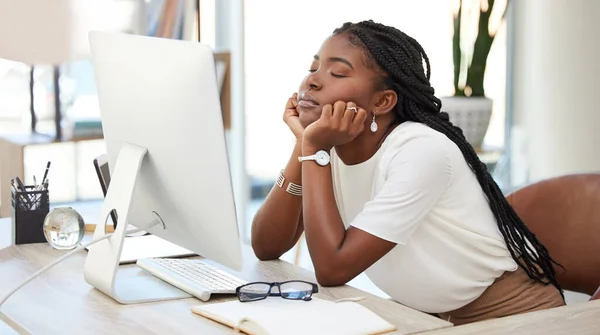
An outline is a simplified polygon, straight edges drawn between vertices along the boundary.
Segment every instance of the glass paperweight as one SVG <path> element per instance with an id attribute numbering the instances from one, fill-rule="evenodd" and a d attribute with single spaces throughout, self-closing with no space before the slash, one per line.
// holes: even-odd
<path id="1" fill-rule="evenodd" d="M 53 248 L 60 250 L 66 250 L 75 248 L 82 239 L 85 233 L 85 224 L 83 218 L 77 211 L 70 207 L 60 207 L 52 210 L 46 215 L 43 225 L 44 234 L 47 241 Z"/>

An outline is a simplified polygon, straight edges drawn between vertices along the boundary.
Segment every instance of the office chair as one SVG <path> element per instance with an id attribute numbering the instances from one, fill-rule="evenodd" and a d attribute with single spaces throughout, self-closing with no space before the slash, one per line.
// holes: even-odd
<path id="1" fill-rule="evenodd" d="M 508 195 L 507 199 L 524 222 L 528 227 L 546 247 L 553 259 L 563 266 L 565 270 L 555 265 L 558 281 L 563 289 L 587 294 L 593 297 L 589 300 L 600 299 L 600 174 L 590 174 L 567 175 L 541 181 L 527 186 Z"/>

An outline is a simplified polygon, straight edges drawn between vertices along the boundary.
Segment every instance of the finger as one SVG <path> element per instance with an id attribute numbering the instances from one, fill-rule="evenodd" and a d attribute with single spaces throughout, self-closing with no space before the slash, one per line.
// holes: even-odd
<path id="1" fill-rule="evenodd" d="M 357 107 L 357 111 L 355 114 L 353 121 L 352 120 L 353 125 L 360 126 L 364 126 L 364 124 L 367 118 L 367 112 L 363 108 Z"/>
<path id="2" fill-rule="evenodd" d="M 298 98 L 297 100 L 298 94 L 296 93 L 294 93 L 291 99 L 291 100 L 293 107 L 297 107 L 298 103 Z"/>
<path id="3" fill-rule="evenodd" d="M 357 107 L 357 112 L 351 125 L 350 130 L 350 134 L 355 137 L 362 133 L 364 131 L 365 127 L 365 121 L 367 118 L 367 111 L 359 107 Z"/>
<path id="4" fill-rule="evenodd" d="M 286 107 L 285 105 L 286 110 L 293 109 L 295 108 L 295 106 L 293 102 L 293 98 L 289 98 L 287 102 L 286 103 Z"/>
<path id="5" fill-rule="evenodd" d="M 346 103 L 343 101 L 336 101 L 333 107 L 333 113 L 334 119 L 341 120 L 343 117 L 346 107 Z"/>
<path id="6" fill-rule="evenodd" d="M 353 124 L 353 120 L 358 109 L 357 108 L 356 104 L 353 102 L 349 102 L 347 103 L 346 104 L 345 109 L 343 117 L 343 123 L 348 125 L 349 128 Z"/>
<path id="7" fill-rule="evenodd" d="M 352 111 L 352 112 L 356 113 L 358 112 L 358 108 L 357 104 L 351 101 L 350 101 L 346 103 L 346 110 Z"/>
<path id="8" fill-rule="evenodd" d="M 287 108 L 284 113 L 284 118 L 290 116 L 299 116 L 299 114 L 296 108 Z"/>
<path id="9" fill-rule="evenodd" d="M 296 109 L 298 104 L 298 103 L 297 99 L 293 98 L 297 95 L 295 93 L 291 98 L 290 97 L 286 103 L 286 105 L 285 109 L 286 114 L 298 114 Z"/>
<path id="10" fill-rule="evenodd" d="M 321 117 L 321 118 L 325 119 L 329 119 L 332 118 L 333 114 L 333 107 L 331 104 L 327 104 L 322 108 Z"/>

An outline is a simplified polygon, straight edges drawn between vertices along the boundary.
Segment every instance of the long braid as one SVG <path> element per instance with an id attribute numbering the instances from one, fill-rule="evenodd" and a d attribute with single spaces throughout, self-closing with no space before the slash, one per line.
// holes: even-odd
<path id="1" fill-rule="evenodd" d="M 556 275 L 553 263 L 559 266 L 550 256 L 546 248 L 525 225 L 508 202 L 488 171 L 486 165 L 481 162 L 475 151 L 465 138 L 461 129 L 450 122 L 448 114 L 441 111 L 441 100 L 434 95 L 434 90 L 429 81 L 431 70 L 429 60 L 423 48 L 416 40 L 397 29 L 370 21 L 355 23 L 347 23 L 335 30 L 334 34 L 347 33 L 351 42 L 365 50 L 369 62 L 374 62 L 383 72 L 381 80 L 383 86 L 394 90 L 398 95 L 398 102 L 394 110 L 398 122 L 408 120 L 422 123 L 437 131 L 446 135 L 459 148 L 467 163 L 474 173 L 486 197 L 511 256 L 533 280 L 546 284 L 553 284 L 562 294 L 562 290 L 556 279 Z M 423 61 L 426 67 L 424 72 Z"/>

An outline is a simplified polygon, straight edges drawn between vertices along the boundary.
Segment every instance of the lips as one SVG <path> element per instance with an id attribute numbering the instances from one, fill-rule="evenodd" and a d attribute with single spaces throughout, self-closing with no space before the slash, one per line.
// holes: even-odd
<path id="1" fill-rule="evenodd" d="M 319 104 L 311 95 L 307 93 L 303 93 L 300 98 L 298 102 L 298 105 L 302 107 L 308 108 L 312 108 L 320 106 L 319 105 Z"/>
<path id="2" fill-rule="evenodd" d="M 311 100 L 300 100 L 298 103 L 299 106 L 304 107 L 310 108 L 319 106 L 317 105 L 319 104 Z"/>

